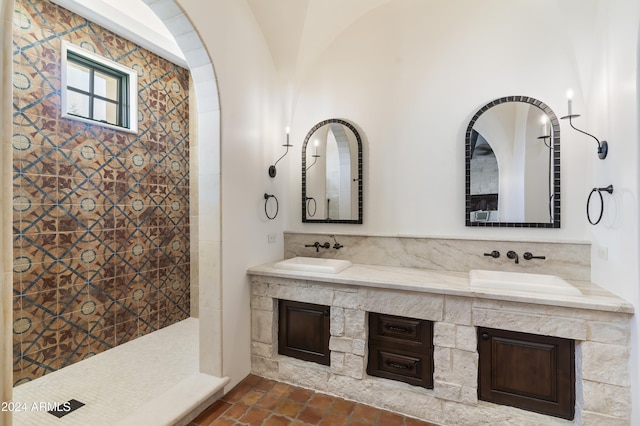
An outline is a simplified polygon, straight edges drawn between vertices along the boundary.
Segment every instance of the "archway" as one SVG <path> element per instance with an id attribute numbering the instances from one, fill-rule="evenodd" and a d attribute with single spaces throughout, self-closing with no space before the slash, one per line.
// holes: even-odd
<path id="1" fill-rule="evenodd" d="M 150 8 L 159 16 L 169 17 L 163 20 L 185 54 L 190 72 L 197 113 L 191 120 L 196 121 L 196 128 L 191 128 L 197 136 L 197 144 L 191 148 L 192 160 L 198 162 L 197 174 L 191 174 L 191 183 L 198 190 L 190 196 L 195 199 L 190 214 L 191 222 L 192 258 L 197 257 L 199 266 L 199 285 L 201 294 L 220 294 L 220 279 L 219 256 L 214 263 L 209 255 L 206 262 L 200 262 L 201 253 L 200 244 L 220 244 L 220 215 L 213 215 L 216 224 L 208 217 L 207 226 L 198 226 L 201 219 L 199 211 L 209 212 L 220 207 L 219 188 L 220 176 L 220 110 L 217 85 L 212 62 L 199 36 L 184 13 L 173 0 L 149 4 Z M 12 97 L 12 31 L 15 0 L 0 0 L 0 18 L 2 22 L 2 44 L 0 48 L 0 66 L 3 71 L 0 77 L 0 120 L 2 120 L 0 174 L 3 184 L 0 191 L 0 235 L 4 236 L 0 242 L 0 311 L 1 335 L 5 337 L 0 342 L 0 368 L 2 379 L 0 393 L 2 401 L 10 401 L 12 397 L 12 245 L 11 235 L 12 199 L 11 103 Z M 208 315 L 200 324 L 200 342 L 206 335 L 206 344 L 201 344 L 199 368 L 201 372 L 217 376 L 222 376 L 222 330 L 220 321 L 212 320 L 216 315 Z M 11 424 L 11 412 L 1 412 L 0 425 Z M 219 311 L 221 306 L 201 304 L 207 312 Z M 220 304 L 220 297 L 204 297 L 200 300 L 217 300 Z M 167 8 L 171 9 L 172 13 L 167 14 Z M 199 201 L 206 197 L 204 204 Z"/>

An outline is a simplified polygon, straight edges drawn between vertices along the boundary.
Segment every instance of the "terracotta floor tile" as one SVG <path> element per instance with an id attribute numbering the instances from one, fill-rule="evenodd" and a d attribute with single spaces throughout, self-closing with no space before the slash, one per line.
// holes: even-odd
<path id="1" fill-rule="evenodd" d="M 249 375 L 229 392 L 197 416 L 188 426 L 349 426 L 434 426 L 429 423 L 361 404 L 253 375 Z"/>
<path id="2" fill-rule="evenodd" d="M 246 378 L 241 381 L 241 383 L 245 383 L 251 386 L 252 387 L 256 385 L 263 380 L 263 378 L 259 376 L 251 374 L 249 374 Z"/>
<path id="3" fill-rule="evenodd" d="M 324 412 L 316 408 L 312 407 L 306 407 L 298 414 L 297 419 L 305 423 L 308 423 L 313 425 L 317 425 L 323 418 Z"/>
<path id="4" fill-rule="evenodd" d="M 327 413 L 321 421 L 320 420 L 319 426 L 345 426 L 348 421 L 347 417 L 331 413 Z"/>
<path id="5" fill-rule="evenodd" d="M 254 390 L 249 390 L 239 401 L 247 405 L 252 405 L 256 404 L 259 400 L 265 396 L 265 393 L 256 391 Z"/>
<path id="6" fill-rule="evenodd" d="M 351 417 L 352 419 L 356 419 L 369 424 L 373 424 L 377 421 L 380 414 L 381 410 L 377 409 L 373 407 L 361 404 L 356 404 L 353 413 Z"/>
<path id="7" fill-rule="evenodd" d="M 292 423 L 291 422 L 288 418 L 277 415 L 273 415 L 266 419 L 266 421 L 262 424 L 265 426 L 288 426 Z"/>
<path id="8" fill-rule="evenodd" d="M 244 423 L 253 426 L 261 426 L 265 420 L 271 413 L 270 411 L 264 410 L 257 408 L 251 407 L 246 413 L 246 414 L 239 419 L 239 423 Z"/>
<path id="9" fill-rule="evenodd" d="M 239 383 L 230 391 L 221 398 L 222 400 L 233 403 L 239 401 L 242 396 L 251 389 L 251 385 L 244 383 Z"/>
<path id="10" fill-rule="evenodd" d="M 234 405 L 225 412 L 224 415 L 225 418 L 234 419 L 238 419 L 244 415 L 247 411 L 250 408 L 246 405 L 242 404 L 239 403 Z"/>
<path id="11" fill-rule="evenodd" d="M 377 425 L 377 423 L 366 422 L 361 420 L 355 419 L 352 418 L 347 424 L 347 426 L 366 426 Z"/>
<path id="12" fill-rule="evenodd" d="M 275 413 L 283 415 L 291 418 L 295 418 L 303 407 L 303 404 L 293 401 L 289 400 L 285 400 L 275 411 Z"/>
<path id="13" fill-rule="evenodd" d="M 230 403 L 220 400 L 218 400 L 199 415 L 192 422 L 198 425 L 208 425 L 223 414 L 227 409 L 231 407 Z"/>
<path id="14" fill-rule="evenodd" d="M 297 388 L 298 389 L 294 389 L 288 396 L 288 399 L 299 402 L 304 403 L 308 401 L 313 394 L 313 392 L 309 390 Z"/>
<path id="15" fill-rule="evenodd" d="M 386 426 L 403 426 L 404 422 L 403 416 L 393 413 L 386 411 L 381 411 L 379 419 L 379 424 Z"/>
<path id="16" fill-rule="evenodd" d="M 290 386 L 286 384 L 282 383 L 276 383 L 268 393 L 270 394 L 279 395 L 287 395 L 291 392 L 293 388 Z"/>
<path id="17" fill-rule="evenodd" d="M 278 406 L 279 406 L 284 399 L 285 398 L 281 396 L 271 395 L 267 394 L 254 404 L 256 406 L 268 410 L 274 410 Z"/>
<path id="18" fill-rule="evenodd" d="M 321 394 L 315 393 L 312 397 L 307 404 L 314 407 L 325 410 L 337 399 L 332 396 Z"/>
<path id="19" fill-rule="evenodd" d="M 213 426 L 232 426 L 236 423 L 235 422 L 234 420 L 222 419 L 217 419 L 210 425 Z"/>
<path id="20" fill-rule="evenodd" d="M 253 386 L 255 390 L 267 392 L 273 388 L 273 387 L 277 382 L 274 381 L 269 379 L 265 379 L 263 378 L 260 382 Z"/>
<path id="21" fill-rule="evenodd" d="M 430 424 L 430 423 L 415 419 L 411 418 L 405 418 L 405 426 L 434 426 Z"/>
<path id="22" fill-rule="evenodd" d="M 336 399 L 332 406 L 330 411 L 335 414 L 339 414 L 341 415 L 348 416 L 352 413 L 356 406 L 356 403 L 340 399 Z"/>

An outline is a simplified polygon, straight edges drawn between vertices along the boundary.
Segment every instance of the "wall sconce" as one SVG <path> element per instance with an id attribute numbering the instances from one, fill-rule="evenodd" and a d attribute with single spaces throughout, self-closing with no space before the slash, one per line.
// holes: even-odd
<path id="1" fill-rule="evenodd" d="M 572 120 L 574 118 L 581 117 L 577 114 L 572 114 L 572 105 L 573 91 L 568 89 L 567 93 L 568 103 L 568 115 L 561 117 L 561 119 L 569 119 L 570 126 L 575 130 L 588 136 L 592 137 L 598 144 L 597 152 L 599 159 L 605 159 L 607 155 L 608 151 L 608 143 L 605 141 L 601 141 L 593 135 L 581 130 L 577 128 L 573 125 Z"/>
<path id="2" fill-rule="evenodd" d="M 316 140 L 314 144 L 315 146 L 315 152 L 312 156 L 312 158 L 314 158 L 313 162 L 310 166 L 306 168 L 307 171 L 314 165 L 316 164 L 317 160 L 320 156 L 318 153 L 318 140 Z"/>
<path id="3" fill-rule="evenodd" d="M 546 147 L 551 149 L 552 150 L 553 150 L 553 146 L 551 144 L 551 133 L 548 118 L 545 114 L 542 118 L 541 122 L 542 126 L 542 135 L 538 137 L 537 138 L 537 139 L 542 140 Z M 548 144 L 547 140 L 549 140 Z"/>
<path id="4" fill-rule="evenodd" d="M 277 163 L 283 158 L 287 155 L 289 147 L 293 146 L 289 144 L 289 127 L 287 127 L 286 130 L 286 144 L 282 145 L 282 146 L 286 147 L 285 155 L 284 153 L 273 165 L 269 166 L 268 173 L 271 178 L 275 177 L 277 172 L 276 167 Z"/>

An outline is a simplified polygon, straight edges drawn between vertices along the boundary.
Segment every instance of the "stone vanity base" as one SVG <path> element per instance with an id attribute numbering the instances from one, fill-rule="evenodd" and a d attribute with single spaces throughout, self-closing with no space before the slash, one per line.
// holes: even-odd
<path id="1" fill-rule="evenodd" d="M 326 283 L 321 282 L 252 275 L 252 373 L 404 414 L 441 425 L 485 424 L 490 425 L 629 425 L 631 411 L 629 373 L 629 314 L 448 295 Z M 478 369 L 477 326 L 567 338 L 576 340 L 576 400 L 575 419 L 570 421 L 477 400 Z M 368 376 L 366 372 L 367 359 L 368 311 L 434 321 L 434 389 L 426 389 L 391 380 Z M 331 306 L 331 366 L 324 366 L 279 355 L 277 348 L 277 299 L 283 299 Z"/>

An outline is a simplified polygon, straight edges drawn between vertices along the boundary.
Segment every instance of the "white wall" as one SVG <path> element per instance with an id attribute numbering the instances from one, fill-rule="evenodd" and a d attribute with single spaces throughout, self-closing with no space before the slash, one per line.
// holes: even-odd
<path id="1" fill-rule="evenodd" d="M 584 164 L 591 154 L 577 135 L 566 130 L 568 123 L 562 121 L 562 228 L 558 230 L 496 229 L 465 228 L 464 223 L 464 132 L 473 114 L 487 102 L 506 95 L 528 95 L 546 102 L 559 116 L 566 115 L 565 93 L 568 87 L 580 88 L 570 40 L 556 1 L 523 1 L 495 0 L 482 2 L 426 0 L 394 0 L 368 12 L 343 31 L 317 58 L 299 82 L 292 122 L 292 138 L 295 154 L 290 163 L 292 177 L 289 187 L 290 230 L 477 237 L 523 238 L 549 240 L 583 240 L 587 238 L 583 201 L 590 171 Z M 364 224 L 360 226 L 302 224 L 300 220 L 299 143 L 314 123 L 333 117 L 352 120 L 363 130 L 365 142 L 365 197 Z"/>
<path id="2" fill-rule="evenodd" d="M 640 312 L 639 232 L 638 227 L 640 218 L 638 210 L 639 180 L 639 95 L 638 88 L 639 76 L 639 51 L 640 3 L 633 0 L 610 1 L 602 0 L 597 2 L 597 19 L 593 28 L 596 38 L 591 66 L 593 77 L 587 86 L 588 96 L 584 99 L 588 107 L 588 125 L 590 132 L 610 143 L 610 152 L 605 160 L 600 160 L 592 153 L 593 176 L 588 185 L 594 187 L 615 186 L 612 197 L 605 194 L 606 208 L 601 224 L 589 228 L 590 237 L 593 242 L 592 257 L 592 280 L 634 304 L 636 312 Z M 640 424 L 640 349 L 639 345 L 640 321 L 636 314 L 632 331 L 632 376 L 634 412 L 632 424 Z M 596 144 L 587 138 L 584 142 L 588 150 L 594 152 Z M 606 259 L 599 254 L 605 248 L 609 253 Z"/>
<path id="3" fill-rule="evenodd" d="M 353 1 L 348 12 L 303 29 L 294 84 L 284 80 L 290 104 L 282 105 L 280 85 L 267 45 L 245 0 L 180 0 L 202 38 L 216 67 L 222 107 L 222 283 L 224 343 L 223 372 L 237 381 L 249 371 L 249 294 L 245 268 L 282 256 L 282 244 L 267 245 L 267 233 L 280 233 L 283 228 L 297 231 L 424 235 L 558 241 L 589 240 L 608 249 L 608 261 L 593 255 L 593 280 L 635 304 L 640 311 L 638 249 L 638 99 L 637 86 L 639 5 L 636 0 L 487 0 L 479 3 L 462 0 L 377 0 L 374 8 Z M 564 95 L 569 86 L 575 90 L 574 112 L 583 114 L 576 124 L 610 141 L 612 151 L 604 162 L 596 159 L 594 142 L 570 129 L 567 122 L 561 122 L 562 190 L 562 229 L 473 229 L 464 227 L 464 131 L 472 115 L 486 102 L 507 95 L 530 95 L 547 103 L 559 117 L 567 113 Z M 363 130 L 365 167 L 364 225 L 301 224 L 300 188 L 301 144 L 310 127 L 327 118 L 347 118 Z M 584 204 L 591 187 L 612 184 L 617 188 L 601 225 L 591 228 L 585 219 Z M 295 146 L 280 164 L 277 179 L 267 178 L 266 167 L 282 154 L 284 138 L 282 111 L 291 111 L 291 143 Z M 262 193 L 276 193 L 282 210 L 275 222 L 264 218 Z M 634 423 L 640 423 L 639 373 L 636 365 L 631 379 L 634 392 Z M 309 17 L 326 5 L 326 0 L 309 0 Z M 632 359 L 638 359 L 638 322 L 635 318 Z M 339 22 L 331 28 L 343 30 L 328 35 L 327 22 Z"/>
<path id="4" fill-rule="evenodd" d="M 283 200 L 284 184 L 287 179 L 287 168 L 279 164 L 277 177 L 271 180 L 266 170 L 284 151 L 285 125 L 282 118 L 282 107 L 273 64 L 261 33 L 245 0 L 219 0 L 203 2 L 199 0 L 180 0 L 181 5 L 197 30 L 214 64 L 220 96 L 221 118 L 221 198 L 222 244 L 219 251 L 212 253 L 213 257 L 222 254 L 222 306 L 223 342 L 222 373 L 231 378 L 230 387 L 250 373 L 250 329 L 249 284 L 246 272 L 247 268 L 282 256 L 282 225 L 286 211 Z M 270 221 L 264 216 L 264 192 L 276 195 L 280 201 L 280 212 L 276 220 Z M 267 244 L 267 237 L 271 232 L 278 235 L 277 244 Z M 206 163 L 207 158 L 200 157 L 200 164 Z"/>
<path id="5" fill-rule="evenodd" d="M 640 4 L 635 0 L 489 0 L 480 2 L 432 0 L 391 0 L 359 17 L 311 60 L 303 75 L 299 75 L 293 104 L 292 143 L 300 142 L 315 123 L 328 118 L 350 119 L 363 130 L 365 161 L 364 225 L 331 225 L 303 224 L 300 220 L 300 151 L 297 147 L 289 164 L 291 169 L 288 230 L 299 232 L 395 234 L 561 241 L 591 241 L 594 245 L 592 280 L 634 304 L 640 312 L 639 230 L 638 63 Z M 609 141 L 610 153 L 606 161 L 598 160 L 595 141 L 572 130 L 566 121 L 561 121 L 561 229 L 484 229 L 464 227 L 464 133 L 471 116 L 486 102 L 507 95 L 530 95 L 548 104 L 559 118 L 567 114 L 565 95 L 567 88 L 575 90 L 574 112 L 582 115 L 574 124 Z M 591 228 L 585 216 L 585 202 L 592 187 L 613 184 L 616 192 L 608 200 L 603 223 Z M 640 424 L 640 367 L 634 363 L 631 377 L 635 410 L 633 424 Z M 640 359 L 638 340 L 640 322 L 634 317 L 632 359 Z M 608 260 L 601 258 L 602 248 L 608 249 Z"/>

